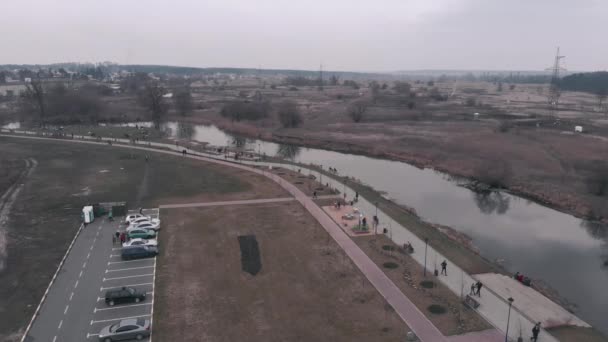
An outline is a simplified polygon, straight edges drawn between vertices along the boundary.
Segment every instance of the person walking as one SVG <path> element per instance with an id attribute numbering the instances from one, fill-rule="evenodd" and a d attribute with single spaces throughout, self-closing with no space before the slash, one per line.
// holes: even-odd
<path id="1" fill-rule="evenodd" d="M 120 237 L 120 232 L 121 231 L 117 230 L 114 235 L 115 235 L 116 240 L 118 241 Z"/>
<path id="2" fill-rule="evenodd" d="M 315 190 L 313 193 L 313 198 L 317 198 L 317 193 Z"/>
<path id="3" fill-rule="evenodd" d="M 121 244 L 124 244 L 126 241 L 126 235 L 123 231 L 120 235 L 120 240 Z"/>
<path id="4" fill-rule="evenodd" d="M 476 293 L 480 298 L 480 291 L 483 286 L 482 282 L 480 281 L 479 280 L 476 284 Z"/>
<path id="5" fill-rule="evenodd" d="M 470 295 L 475 295 L 476 291 L 476 283 L 472 283 L 470 289 Z"/>
<path id="6" fill-rule="evenodd" d="M 540 328 L 541 322 L 537 322 L 539 323 L 535 324 L 532 330 L 532 334 L 531 341 L 537 342 L 536 341 L 538 340 L 538 336 L 540 332 Z"/>
<path id="7" fill-rule="evenodd" d="M 445 259 L 441 264 L 442 269 L 441 270 L 441 274 L 445 274 L 443 275 L 447 276 L 447 263 Z"/>

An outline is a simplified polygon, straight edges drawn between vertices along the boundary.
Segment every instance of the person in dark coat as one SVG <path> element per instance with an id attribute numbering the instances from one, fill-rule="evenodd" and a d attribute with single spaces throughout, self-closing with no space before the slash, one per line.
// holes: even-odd
<path id="1" fill-rule="evenodd" d="M 538 340 L 538 336 L 540 332 L 540 327 L 541 323 L 539 321 L 533 328 L 532 330 L 532 334 L 531 341 L 535 341 L 536 342 Z"/>
<path id="2" fill-rule="evenodd" d="M 480 298 L 480 291 L 483 286 L 482 282 L 480 281 L 479 280 L 476 284 L 476 293 Z"/>
<path id="3" fill-rule="evenodd" d="M 441 270 L 441 274 L 443 274 L 447 276 L 447 263 L 445 259 L 441 264 L 442 269 Z"/>

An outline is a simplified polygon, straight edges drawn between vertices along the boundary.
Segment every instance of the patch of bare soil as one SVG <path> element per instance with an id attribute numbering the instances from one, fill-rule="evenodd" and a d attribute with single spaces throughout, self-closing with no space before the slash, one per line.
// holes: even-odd
<path id="1" fill-rule="evenodd" d="M 221 341 L 245 340 L 251 341 L 402 341 L 408 328 L 323 229 L 297 202 L 256 205 L 162 210 L 168 227 L 160 242 L 163 247 L 158 262 L 155 310 L 155 339 L 162 341 L 184 340 Z M 259 264 L 251 263 L 258 253 L 260 260 Z M 239 243 L 246 235 L 249 242 Z M 253 235 L 256 243 L 251 243 Z"/>
<path id="2" fill-rule="evenodd" d="M 439 282 L 433 274 L 432 265 L 427 271 L 427 277 L 423 276 L 423 268 L 400 248 L 384 235 L 365 237 L 358 237 L 352 238 L 357 244 L 385 273 L 418 308 L 422 312 L 433 322 L 444 335 L 454 335 L 468 332 L 485 330 L 492 327 L 473 310 L 464 305 L 458 296 L 454 295 L 452 291 Z"/>

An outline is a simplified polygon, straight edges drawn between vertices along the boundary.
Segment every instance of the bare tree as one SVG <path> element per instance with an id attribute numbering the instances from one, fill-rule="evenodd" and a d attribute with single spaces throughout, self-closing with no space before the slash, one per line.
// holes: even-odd
<path id="1" fill-rule="evenodd" d="M 347 113 L 352 120 L 357 123 L 361 121 L 362 121 L 363 118 L 365 113 L 366 112 L 369 105 L 367 101 L 361 100 L 360 101 L 356 101 L 350 104 L 347 110 Z"/>
<path id="2" fill-rule="evenodd" d="M 173 97 L 174 101 L 174 105 L 176 109 L 180 115 L 185 116 L 192 110 L 193 106 L 192 97 L 191 92 L 189 87 L 184 87 L 176 92 Z"/>
<path id="3" fill-rule="evenodd" d="M 409 83 L 405 82 L 397 81 L 396 83 L 395 81 L 393 88 L 395 92 L 404 95 L 409 95 L 411 90 L 411 86 Z"/>
<path id="4" fill-rule="evenodd" d="M 296 103 L 293 101 L 287 100 L 278 104 L 277 109 L 277 116 L 283 127 L 288 128 L 294 128 L 300 125 L 303 121 L 299 110 Z"/>
<path id="5" fill-rule="evenodd" d="M 26 88 L 23 99 L 26 105 L 31 108 L 37 113 L 40 125 L 43 127 L 45 126 L 46 114 L 46 103 L 45 90 L 43 84 L 39 78 L 33 78 L 30 83 L 26 83 Z"/>
<path id="6" fill-rule="evenodd" d="M 143 89 L 139 94 L 139 101 L 142 106 L 149 110 L 152 115 L 152 121 L 154 122 L 156 129 L 160 129 L 160 125 L 162 120 L 168 109 L 163 97 L 166 92 L 165 88 L 157 81 L 150 81 L 146 83 Z"/>

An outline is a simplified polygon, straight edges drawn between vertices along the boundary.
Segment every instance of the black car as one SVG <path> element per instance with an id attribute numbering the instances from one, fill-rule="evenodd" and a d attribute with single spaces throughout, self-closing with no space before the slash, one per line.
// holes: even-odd
<path id="1" fill-rule="evenodd" d="M 130 287 L 121 287 L 123 288 L 108 290 L 105 295 L 105 301 L 107 305 L 114 306 L 115 304 L 128 303 L 134 302 L 137 303 L 146 299 L 146 293 Z"/>
<path id="2" fill-rule="evenodd" d="M 158 249 L 153 246 L 138 245 L 136 246 L 123 247 L 121 251 L 121 256 L 123 260 L 136 259 L 156 256 L 158 253 Z"/>

